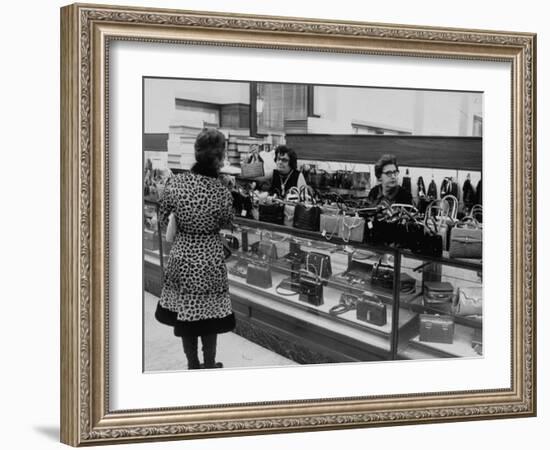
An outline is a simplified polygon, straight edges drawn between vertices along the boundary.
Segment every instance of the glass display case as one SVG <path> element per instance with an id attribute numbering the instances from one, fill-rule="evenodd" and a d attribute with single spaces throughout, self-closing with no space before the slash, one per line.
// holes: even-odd
<path id="1" fill-rule="evenodd" d="M 342 239 L 318 232 L 237 217 L 231 229 L 224 229 L 220 232 L 232 254 L 226 260 L 233 308 L 237 318 L 236 334 L 302 364 L 383 360 L 470 357 L 482 357 L 482 261 L 453 259 L 446 257 L 423 256 L 392 246 L 377 246 Z M 165 240 L 165 230 L 159 226 L 157 204 L 146 202 L 144 212 L 144 241 L 145 289 L 160 296 L 163 267 L 171 246 Z"/>

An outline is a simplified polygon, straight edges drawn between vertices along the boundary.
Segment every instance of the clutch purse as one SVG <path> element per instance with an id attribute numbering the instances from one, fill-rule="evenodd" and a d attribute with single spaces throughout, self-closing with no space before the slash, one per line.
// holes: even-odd
<path id="1" fill-rule="evenodd" d="M 474 287 L 468 287 L 458 288 L 454 308 L 454 312 L 456 316 L 478 315 L 482 315 L 482 287 L 472 286 Z"/>
<path id="2" fill-rule="evenodd" d="M 359 299 L 357 303 L 357 319 L 369 323 L 379 326 L 384 326 L 387 322 L 387 306 L 379 300 L 369 295 L 364 294 Z"/>
<path id="3" fill-rule="evenodd" d="M 266 265 L 250 264 L 248 266 L 246 281 L 247 283 L 264 289 L 272 287 L 272 276 L 270 267 Z"/>
<path id="4" fill-rule="evenodd" d="M 420 341 L 428 342 L 452 344 L 454 337 L 454 322 L 451 316 L 423 314 L 420 314 Z"/>

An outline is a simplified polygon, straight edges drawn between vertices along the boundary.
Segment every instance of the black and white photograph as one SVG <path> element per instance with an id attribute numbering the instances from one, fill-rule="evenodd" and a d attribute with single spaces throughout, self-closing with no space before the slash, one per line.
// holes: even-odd
<path id="1" fill-rule="evenodd" d="M 483 358 L 483 196 L 482 192 L 484 92 L 387 87 L 284 83 L 261 80 L 216 80 L 143 76 L 143 372 L 269 367 L 445 358 Z"/>

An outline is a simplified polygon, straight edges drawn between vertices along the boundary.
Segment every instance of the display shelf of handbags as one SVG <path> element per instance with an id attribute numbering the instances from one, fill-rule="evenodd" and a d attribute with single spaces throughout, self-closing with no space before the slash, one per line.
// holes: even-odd
<path id="1" fill-rule="evenodd" d="M 468 357 L 477 355 L 461 336 L 467 336 L 482 328 L 481 309 L 481 264 L 475 261 L 466 261 L 445 257 L 424 256 L 392 247 L 375 246 L 358 242 L 346 242 L 338 238 L 327 240 L 321 233 L 247 219 L 237 218 L 237 230 L 233 231 L 237 241 L 247 240 L 247 249 L 243 253 L 242 242 L 237 244 L 232 259 L 229 263 L 231 284 L 265 297 L 273 308 L 283 304 L 299 311 L 321 317 L 336 325 L 366 331 L 372 336 L 377 335 L 386 339 L 386 343 L 378 348 L 387 352 L 387 346 L 394 342 L 387 358 Z M 300 289 L 295 280 L 292 288 L 292 274 L 304 269 L 304 259 L 318 254 L 326 256 L 330 261 L 331 270 L 329 276 L 320 276 L 323 287 L 323 303 L 300 297 Z M 420 340 L 419 318 L 424 315 L 451 314 L 454 343 L 431 342 L 429 338 Z M 248 264 L 256 262 L 268 269 L 271 282 L 265 285 L 247 282 Z M 365 291 L 371 302 L 367 309 L 374 316 L 368 319 L 365 314 L 359 319 L 357 307 L 346 309 L 344 295 L 355 297 L 354 303 Z M 288 255 L 300 255 L 301 265 L 292 267 Z M 427 284 L 436 301 L 429 304 L 424 299 Z M 395 268 L 399 268 L 399 289 L 393 289 L 396 278 Z M 235 267 L 240 265 L 242 274 L 235 276 Z M 396 318 L 393 317 L 394 305 L 399 305 Z M 458 297 L 459 287 L 463 295 L 460 303 Z M 288 291 L 280 288 L 281 281 Z M 391 323 L 397 324 L 395 333 Z M 457 306 L 463 308 L 456 314 Z M 448 281 L 453 285 L 449 290 Z"/>

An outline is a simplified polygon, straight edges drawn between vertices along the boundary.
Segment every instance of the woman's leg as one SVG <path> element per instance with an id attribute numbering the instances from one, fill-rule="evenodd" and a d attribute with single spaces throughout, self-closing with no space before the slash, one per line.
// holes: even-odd
<path id="1" fill-rule="evenodd" d="M 213 333 L 215 334 L 201 335 L 202 344 L 202 348 L 204 360 L 204 368 L 213 368 L 217 367 L 215 362 L 217 342 L 217 334 Z"/>
<path id="2" fill-rule="evenodd" d="M 198 357 L 198 336 L 182 336 L 182 340 L 184 352 L 186 356 L 188 363 L 188 369 L 200 369 L 200 363 Z"/>

